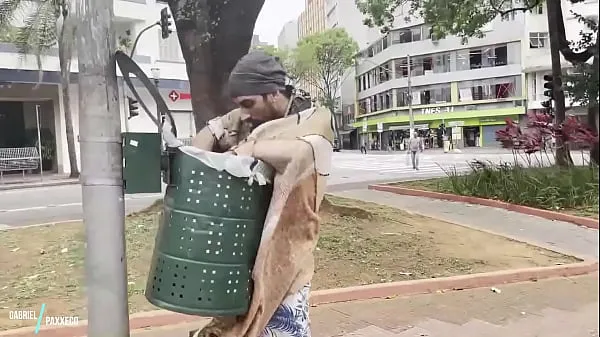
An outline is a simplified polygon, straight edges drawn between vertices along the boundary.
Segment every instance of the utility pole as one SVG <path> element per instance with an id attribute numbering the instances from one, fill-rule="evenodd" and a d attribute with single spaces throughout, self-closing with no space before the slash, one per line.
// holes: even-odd
<path id="1" fill-rule="evenodd" d="M 414 133 L 414 117 L 412 105 L 412 95 L 411 74 L 411 60 L 410 55 L 407 55 L 407 68 L 408 72 L 407 81 L 407 93 L 408 97 L 409 119 L 409 127 L 410 133 L 409 137 L 412 137 Z"/>
<path id="2" fill-rule="evenodd" d="M 86 235 L 86 253 L 85 257 L 88 319 L 87 337 L 129 337 L 126 261 L 124 226 L 124 203 L 122 169 L 123 162 L 122 157 L 121 125 L 118 101 L 118 88 L 114 58 L 115 44 L 113 21 L 113 1 L 79 0 L 77 4 L 77 11 L 81 24 L 78 30 L 79 92 L 80 134 L 81 174 L 83 213 Z"/>

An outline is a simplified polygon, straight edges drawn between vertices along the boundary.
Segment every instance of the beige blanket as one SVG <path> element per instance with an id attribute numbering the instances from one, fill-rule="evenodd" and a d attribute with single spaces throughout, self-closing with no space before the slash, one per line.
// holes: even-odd
<path id="1" fill-rule="evenodd" d="M 288 294 L 294 293 L 311 280 L 314 270 L 314 261 L 313 252 L 317 244 L 320 224 L 318 211 L 325 192 L 326 178 L 330 169 L 334 131 L 332 127 L 332 114 L 326 108 L 312 108 L 286 118 L 272 121 L 255 128 L 246 141 L 231 149 L 237 154 L 253 156 L 271 165 L 276 171 L 273 196 L 269 208 L 253 272 L 254 290 L 249 312 L 245 316 L 234 318 L 216 318 L 207 326 L 194 335 L 198 337 L 258 337 L 280 304 Z"/>

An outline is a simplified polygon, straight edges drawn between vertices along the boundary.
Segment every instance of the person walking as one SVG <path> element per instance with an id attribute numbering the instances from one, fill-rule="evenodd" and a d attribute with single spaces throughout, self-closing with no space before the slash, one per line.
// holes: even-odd
<path id="1" fill-rule="evenodd" d="M 362 154 L 367 154 L 367 145 L 366 141 L 364 142 L 362 143 L 364 144 L 362 144 L 360 149 Z"/>
<path id="2" fill-rule="evenodd" d="M 423 139 L 418 136 L 417 132 L 414 132 L 410 139 L 408 141 L 408 148 L 411 158 L 412 165 L 414 170 L 418 170 L 418 152 L 422 152 L 424 148 L 423 143 Z"/>

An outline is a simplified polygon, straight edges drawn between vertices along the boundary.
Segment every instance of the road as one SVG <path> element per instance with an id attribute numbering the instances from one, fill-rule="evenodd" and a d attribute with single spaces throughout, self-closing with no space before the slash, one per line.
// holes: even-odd
<path id="1" fill-rule="evenodd" d="M 509 152 L 502 150 L 487 150 L 481 149 L 474 152 L 452 153 L 445 154 L 434 150 L 424 152 L 421 156 L 418 171 L 413 170 L 405 153 L 390 153 L 382 152 L 363 155 L 358 152 L 348 151 L 334 154 L 331 173 L 328 186 L 328 191 L 341 191 L 367 187 L 371 183 L 398 180 L 411 180 L 445 176 L 444 170 L 455 168 L 462 171 L 468 170 L 467 161 L 475 159 L 497 163 L 501 161 L 508 162 L 513 162 L 513 155 Z M 61 186 L 4 191 L 0 191 L 0 229 L 58 222 L 77 221 L 82 218 L 81 189 L 79 185 L 66 185 Z M 125 196 L 126 213 L 130 213 L 143 209 L 162 196 L 159 194 L 142 194 Z"/>

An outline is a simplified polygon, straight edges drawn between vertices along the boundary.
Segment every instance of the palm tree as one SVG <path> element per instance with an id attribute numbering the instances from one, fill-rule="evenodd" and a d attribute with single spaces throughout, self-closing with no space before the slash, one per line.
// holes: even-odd
<path id="1" fill-rule="evenodd" d="M 58 45 L 61 80 L 61 92 L 63 99 L 68 154 L 70 165 L 70 178 L 79 178 L 79 172 L 76 153 L 70 98 L 69 84 L 71 63 L 73 54 L 73 45 L 75 37 L 76 24 L 74 18 L 74 13 L 68 0 L 39 0 L 35 1 L 21 0 L 0 0 L 0 29 L 10 26 L 15 19 L 24 17 L 23 26 L 19 26 L 14 42 L 22 55 L 35 55 L 40 75 L 38 85 L 42 81 L 42 54 L 53 46 Z"/>

